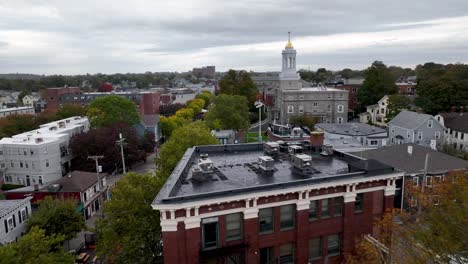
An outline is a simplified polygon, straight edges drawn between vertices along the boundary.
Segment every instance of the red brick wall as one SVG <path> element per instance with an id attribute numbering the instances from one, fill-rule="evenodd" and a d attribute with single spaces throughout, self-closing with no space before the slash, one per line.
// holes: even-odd
<path id="1" fill-rule="evenodd" d="M 245 219 L 243 223 L 243 239 L 234 241 L 225 241 L 226 222 L 224 214 L 218 217 L 220 248 L 245 243 L 246 247 L 244 253 L 246 263 L 258 263 L 260 259 L 260 248 L 275 247 L 275 257 L 279 257 L 281 244 L 295 243 L 295 263 L 308 263 L 308 245 L 311 238 L 322 237 L 323 253 L 322 258 L 311 263 L 341 263 L 343 254 L 339 256 L 327 256 L 327 235 L 339 234 L 341 238 L 341 253 L 353 252 L 356 239 L 364 234 L 371 234 L 373 231 L 372 227 L 375 220 L 381 217 L 385 209 L 393 208 L 393 196 L 384 197 L 384 190 L 377 191 L 364 193 L 363 202 L 363 212 L 355 213 L 354 202 L 344 203 L 343 216 L 338 216 L 321 219 L 321 202 L 317 208 L 320 219 L 313 221 L 309 221 L 308 214 L 308 209 L 296 211 L 294 229 L 280 231 L 280 206 L 274 207 L 274 232 L 260 235 L 258 229 L 258 218 Z M 165 263 L 198 263 L 200 259 L 200 254 L 202 239 L 201 228 L 185 229 L 183 222 L 179 223 L 177 232 L 163 232 L 164 250 Z M 246 202 L 240 201 L 234 203 L 200 207 L 200 215 L 202 219 L 204 213 L 212 213 L 218 211 L 244 207 Z M 258 204 L 274 203 L 296 199 L 298 194 L 287 194 L 259 199 Z M 319 195 L 329 194 L 335 192 L 340 192 L 344 191 L 342 187 L 319 190 Z M 330 207 L 330 215 L 334 214 L 333 201 Z M 310 196 L 317 195 L 314 191 Z M 382 185 L 376 182 L 372 185 Z M 192 209 L 191 215 L 195 214 Z"/>
<path id="2" fill-rule="evenodd" d="M 60 96 L 64 94 L 79 94 L 81 91 L 79 87 L 64 87 L 60 88 L 49 88 L 46 90 L 46 94 L 47 108 L 48 111 L 56 111 L 59 109 L 60 105 Z"/>
<path id="3" fill-rule="evenodd" d="M 144 115 L 148 115 L 159 114 L 160 98 L 160 93 L 146 93 L 142 95 L 142 98 L 140 104 L 140 114 Z"/>

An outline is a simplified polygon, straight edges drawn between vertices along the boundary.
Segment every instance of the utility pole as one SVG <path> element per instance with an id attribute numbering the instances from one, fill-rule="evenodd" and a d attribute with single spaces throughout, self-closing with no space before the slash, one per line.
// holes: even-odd
<path id="1" fill-rule="evenodd" d="M 261 129 L 261 111 L 263 104 L 260 100 L 258 101 L 256 101 L 255 104 L 256 108 L 260 109 L 259 110 L 259 115 L 258 132 L 258 141 L 261 142 L 262 142 Z"/>
<path id="2" fill-rule="evenodd" d="M 100 181 L 99 173 L 100 173 L 98 160 L 103 158 L 105 156 L 101 155 L 96 155 L 92 156 L 88 156 L 88 159 L 93 159 L 95 161 L 96 171 L 97 179 L 99 187 L 102 188 Z"/>
<path id="3" fill-rule="evenodd" d="M 125 138 L 123 138 L 121 133 L 119 133 L 119 138 L 120 138 L 117 142 L 118 146 L 119 144 L 121 149 L 121 154 L 123 170 L 123 174 L 127 173 L 126 172 L 125 160 L 124 155 L 124 151 L 123 149 Z"/>

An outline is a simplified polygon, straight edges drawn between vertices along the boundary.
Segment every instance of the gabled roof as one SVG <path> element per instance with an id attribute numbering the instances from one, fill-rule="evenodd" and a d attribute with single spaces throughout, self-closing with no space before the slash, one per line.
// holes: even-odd
<path id="1" fill-rule="evenodd" d="M 468 161 L 454 157 L 438 151 L 412 143 L 405 144 L 382 147 L 381 148 L 351 153 L 354 155 L 364 158 L 371 158 L 394 167 L 409 174 L 422 174 L 424 169 L 426 154 L 429 154 L 428 167 L 428 173 L 433 174 L 444 173 L 448 171 L 468 168 Z M 408 154 L 408 145 L 413 147 L 412 155 Z"/>
<path id="2" fill-rule="evenodd" d="M 449 113 L 443 113 L 439 114 L 444 118 L 444 124 L 446 128 L 450 128 L 453 130 L 461 132 L 468 133 L 468 113 L 460 113 L 453 112 Z"/>
<path id="3" fill-rule="evenodd" d="M 13 200 L 0 200 L 0 218 L 8 214 L 15 209 L 28 201 L 32 199 L 32 197 L 27 197 L 23 199 Z"/>
<path id="4" fill-rule="evenodd" d="M 417 128 L 422 124 L 428 120 L 433 118 L 433 116 L 426 114 L 419 113 L 405 110 L 403 110 L 389 122 L 388 125 L 393 125 L 404 128 L 408 129 L 413 130 Z"/>
<path id="5" fill-rule="evenodd" d="M 319 123 L 314 126 L 330 133 L 351 136 L 367 136 L 375 134 L 386 133 L 387 130 L 374 126 L 362 123 L 345 123 L 341 124 L 331 123 Z"/>

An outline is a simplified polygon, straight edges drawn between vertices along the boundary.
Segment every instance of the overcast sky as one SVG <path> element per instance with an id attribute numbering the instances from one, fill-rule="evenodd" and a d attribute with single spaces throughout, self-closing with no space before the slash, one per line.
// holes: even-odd
<path id="1" fill-rule="evenodd" d="M 73 74 L 160 71 L 186 71 L 198 66 L 215 65 L 220 72 L 231 68 L 261 71 L 279 71 L 281 64 L 281 52 L 287 40 L 287 32 L 292 31 L 292 42 L 298 53 L 297 62 L 298 68 L 313 69 L 320 67 L 336 70 L 344 68 L 363 69 L 376 60 L 381 60 L 388 65 L 411 67 L 429 61 L 444 63 L 468 62 L 468 0 L 357 0 L 281 0 L 232 1 L 224 0 L 188 0 L 184 1 L 168 0 L 79 0 L 0 0 L 0 73 Z"/>

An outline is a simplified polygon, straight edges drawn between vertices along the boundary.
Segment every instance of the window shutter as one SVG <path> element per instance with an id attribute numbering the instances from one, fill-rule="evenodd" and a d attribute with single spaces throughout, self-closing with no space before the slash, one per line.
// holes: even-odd
<path id="1" fill-rule="evenodd" d="M 8 233 L 9 229 L 8 231 L 8 226 L 6 218 L 4 221 L 5 231 L 5 233 Z"/>
<path id="2" fill-rule="evenodd" d="M 16 221 L 14 213 L 12 216 L 13 218 L 13 222 L 15 228 L 16 226 Z"/>
<path id="3" fill-rule="evenodd" d="M 20 223 L 22 223 L 21 212 L 22 211 L 18 211 L 19 224 Z"/>

